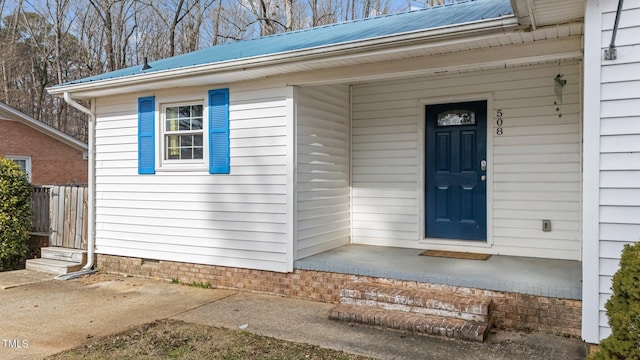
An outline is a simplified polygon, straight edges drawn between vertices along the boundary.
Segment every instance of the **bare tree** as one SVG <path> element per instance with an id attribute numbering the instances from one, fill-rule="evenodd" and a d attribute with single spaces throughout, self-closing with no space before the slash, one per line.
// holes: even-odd
<path id="1" fill-rule="evenodd" d="M 94 9 L 101 20 L 104 27 L 104 47 L 107 63 L 107 70 L 110 71 L 116 70 L 127 66 L 129 42 L 135 31 L 137 24 L 134 19 L 137 13 L 137 7 L 138 1 L 134 0 L 89 0 L 89 2 Z"/>
<path id="2" fill-rule="evenodd" d="M 46 87 L 76 79 L 139 64 L 144 56 L 158 59 L 196 50 L 202 47 L 294 30 L 388 13 L 394 10 L 392 0 L 88 0 L 0 0 L 0 99 L 28 114 L 86 141 L 86 128 L 85 115 L 68 106 L 60 99 L 49 96 L 45 91 Z M 434 5 L 440 0 L 406 0 L 405 7 Z"/>

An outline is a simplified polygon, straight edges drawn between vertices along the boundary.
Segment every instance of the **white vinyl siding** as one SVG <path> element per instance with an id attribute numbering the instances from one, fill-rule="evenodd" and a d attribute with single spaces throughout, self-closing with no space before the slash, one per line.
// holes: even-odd
<path id="1" fill-rule="evenodd" d="M 353 149 L 353 243 L 420 248 L 429 246 L 422 240 L 424 167 L 420 164 L 424 159 L 424 104 L 433 103 L 433 98 L 442 103 L 461 101 L 456 99 L 489 100 L 488 125 L 488 182 L 489 220 L 489 247 L 478 246 L 476 250 L 499 254 L 580 260 L 580 195 L 581 161 L 580 68 L 577 62 L 550 63 L 497 70 L 357 85 L 353 89 L 352 145 Z M 555 104 L 554 77 L 560 73 L 567 80 L 561 104 Z M 495 115 L 498 108 L 503 111 L 502 135 L 498 136 Z M 552 232 L 542 232 L 542 219 L 552 220 Z M 451 241 L 447 246 L 455 246 L 457 242 Z"/>
<path id="2" fill-rule="evenodd" d="M 147 94 L 108 97 L 99 99 L 96 106 L 97 121 L 96 126 L 96 231 L 97 253 L 104 254 L 277 271 L 289 271 L 291 266 L 290 222 L 287 210 L 292 197 L 288 189 L 287 153 L 291 147 L 288 125 L 292 112 L 288 103 L 291 91 L 285 87 L 250 91 L 230 90 L 230 153 L 231 170 L 229 175 L 210 175 L 206 170 L 185 172 L 164 172 L 153 175 L 137 175 L 137 117 L 136 98 Z M 188 88 L 159 91 L 154 94 L 158 103 L 206 98 L 208 88 Z"/>
<path id="3" fill-rule="evenodd" d="M 349 243 L 350 229 L 349 144 L 349 87 L 345 85 L 305 87 L 298 88 L 295 94 L 297 109 L 297 259 L 313 255 Z"/>
<path id="4" fill-rule="evenodd" d="M 599 279 L 598 284 L 599 294 L 599 336 L 601 340 L 611 334 L 604 305 L 611 294 L 611 282 L 613 274 L 618 270 L 620 257 L 623 246 L 640 240 L 640 1 L 625 1 L 615 42 L 617 47 L 617 60 L 610 61 L 602 60 L 601 84 L 600 141 L 600 196 L 599 211 L 600 225 L 599 248 Z M 601 49 L 608 48 L 615 19 L 617 2 L 605 2 L 603 6 Z"/>

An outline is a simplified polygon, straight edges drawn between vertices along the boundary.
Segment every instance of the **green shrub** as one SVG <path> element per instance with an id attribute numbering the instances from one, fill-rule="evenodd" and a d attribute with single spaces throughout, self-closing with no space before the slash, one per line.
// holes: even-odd
<path id="1" fill-rule="evenodd" d="M 31 186 L 25 173 L 12 161 L 0 157 L 0 270 L 5 270 L 9 269 L 22 259 L 28 248 L 27 243 L 32 220 L 31 217 Z"/>
<path id="2" fill-rule="evenodd" d="M 614 274 L 612 285 L 613 294 L 605 305 L 612 333 L 609 337 L 601 341 L 599 352 L 593 354 L 589 359 L 640 359 L 640 242 L 633 245 L 626 245 L 622 253 L 619 270 Z"/>

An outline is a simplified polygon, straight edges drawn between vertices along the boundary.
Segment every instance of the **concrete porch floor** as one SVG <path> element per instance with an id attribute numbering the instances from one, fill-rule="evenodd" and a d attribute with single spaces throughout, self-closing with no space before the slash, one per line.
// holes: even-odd
<path id="1" fill-rule="evenodd" d="M 466 260 L 423 256 L 419 255 L 425 250 L 361 245 L 347 245 L 296 261 L 295 269 L 322 271 L 347 274 L 368 276 L 490 290 L 511 292 L 548 297 L 581 300 L 582 288 L 582 271 L 581 262 L 575 261 L 492 255 L 488 260 Z"/>

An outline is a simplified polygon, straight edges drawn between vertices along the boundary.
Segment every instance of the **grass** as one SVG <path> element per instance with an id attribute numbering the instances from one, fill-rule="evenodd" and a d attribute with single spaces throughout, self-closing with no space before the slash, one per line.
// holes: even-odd
<path id="1" fill-rule="evenodd" d="M 317 347 L 312 345 L 289 342 L 247 332 L 231 330 L 173 320 L 162 320 L 136 327 L 119 334 L 95 340 L 81 347 L 55 355 L 50 359 L 220 359 L 229 360 L 260 359 L 328 359 L 362 360 L 371 358 L 354 355 L 339 351 Z"/>
<path id="2" fill-rule="evenodd" d="M 194 281 L 190 283 L 184 283 L 180 282 L 178 278 L 172 278 L 171 281 L 172 284 L 180 284 L 188 286 L 206 289 L 211 289 L 212 285 L 208 282 L 196 282 Z"/>

